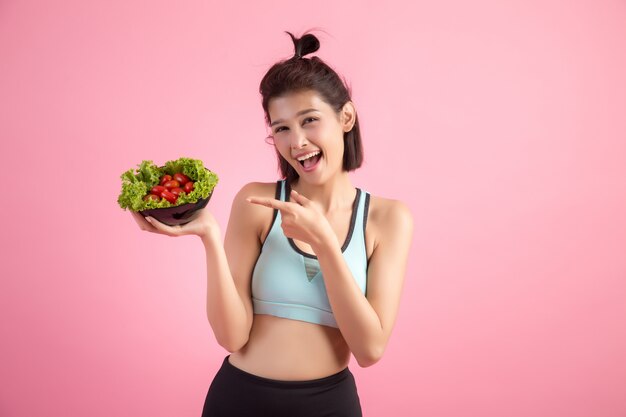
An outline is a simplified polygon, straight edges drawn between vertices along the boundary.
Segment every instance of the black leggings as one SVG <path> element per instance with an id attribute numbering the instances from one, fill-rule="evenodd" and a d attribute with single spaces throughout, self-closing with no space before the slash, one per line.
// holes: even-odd
<path id="1" fill-rule="evenodd" d="M 335 374 L 318 379 L 299 381 L 287 381 L 270 379 L 249 373 L 231 364 L 227 355 L 212 382 L 205 400 L 202 417 L 267 417 L 363 417 L 354 377 L 348 367 Z"/>

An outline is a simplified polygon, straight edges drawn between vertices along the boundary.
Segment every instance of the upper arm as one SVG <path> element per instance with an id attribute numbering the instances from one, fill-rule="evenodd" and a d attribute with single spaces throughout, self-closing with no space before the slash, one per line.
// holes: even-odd
<path id="1" fill-rule="evenodd" d="M 252 328 L 253 308 L 251 294 L 251 280 L 253 269 L 260 253 L 259 229 L 263 213 L 263 207 L 249 203 L 245 198 L 252 195 L 259 195 L 259 183 L 247 183 L 234 197 L 224 242 L 224 246 L 230 270 L 238 293 L 245 307 L 248 329 Z"/>
<path id="2" fill-rule="evenodd" d="M 367 299 L 379 317 L 384 336 L 383 347 L 387 344 L 396 320 L 402 291 L 409 251 L 413 234 L 413 219 L 409 208 L 403 203 L 393 199 L 377 216 L 378 223 L 377 244 L 371 256 L 367 276 Z"/>

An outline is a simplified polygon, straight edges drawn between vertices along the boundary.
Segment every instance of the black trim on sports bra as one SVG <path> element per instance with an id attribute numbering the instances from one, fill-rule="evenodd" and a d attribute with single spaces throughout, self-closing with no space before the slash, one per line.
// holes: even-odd
<path id="1" fill-rule="evenodd" d="M 363 237 L 364 239 L 367 263 L 367 267 L 369 267 L 369 262 L 370 260 L 368 256 L 367 258 L 367 249 L 366 230 L 366 226 L 368 218 L 369 205 L 370 201 L 370 194 L 366 193 L 364 204 L 364 210 L 363 231 Z"/>
<path id="2" fill-rule="evenodd" d="M 357 187 L 357 192 L 353 203 L 352 212 L 348 234 L 344 243 L 341 249 L 342 254 L 346 250 L 351 240 L 353 233 L 355 225 L 358 209 L 358 205 L 360 198 L 361 193 L 361 189 Z M 288 238 L 290 245 L 295 251 L 304 256 L 310 258 L 317 259 L 317 255 L 310 254 L 303 251 L 296 245 L 292 238 Z M 289 201 L 289 197 L 291 189 L 289 182 L 285 180 L 286 185 L 285 200 L 283 201 Z"/>
<path id="3" fill-rule="evenodd" d="M 273 217 L 269 227 L 268 232 L 261 246 L 260 251 L 261 253 L 268 236 L 271 231 L 277 217 L 278 209 L 274 209 L 273 212 Z M 281 188 L 281 180 L 278 180 L 276 184 L 275 199 L 280 200 Z"/>

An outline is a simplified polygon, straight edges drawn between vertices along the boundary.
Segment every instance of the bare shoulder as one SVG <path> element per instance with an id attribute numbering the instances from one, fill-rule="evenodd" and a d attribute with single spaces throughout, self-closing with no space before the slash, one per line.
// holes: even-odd
<path id="1" fill-rule="evenodd" d="M 267 198 L 275 198 L 277 187 L 277 182 L 250 182 L 242 186 L 234 197 L 233 206 L 240 207 L 239 213 L 251 227 L 253 227 L 262 242 L 262 236 L 265 236 L 265 232 L 269 227 L 273 214 L 273 210 L 258 204 L 252 204 L 245 199 L 253 196 Z"/>
<path id="2" fill-rule="evenodd" d="M 374 242 L 372 249 L 375 249 L 378 244 L 384 236 L 383 234 L 392 231 L 392 234 L 397 235 L 398 233 L 412 235 L 413 227 L 413 216 L 410 209 L 407 204 L 399 200 L 386 198 L 370 194 L 370 198 L 368 220 L 368 229 L 371 229 L 371 236 Z"/>
<path id="3" fill-rule="evenodd" d="M 269 197 L 273 198 L 275 194 L 277 182 L 250 182 L 242 186 L 242 187 L 237 194 L 237 197 L 242 198 L 244 201 L 246 197 L 252 196 Z"/>

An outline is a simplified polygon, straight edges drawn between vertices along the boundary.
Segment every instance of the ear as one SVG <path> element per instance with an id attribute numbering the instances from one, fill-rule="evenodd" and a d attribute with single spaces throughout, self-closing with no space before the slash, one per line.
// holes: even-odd
<path id="1" fill-rule="evenodd" d="M 353 127 L 356 122 L 356 109 L 352 101 L 348 101 L 343 107 L 341 111 L 341 121 L 343 132 L 347 132 L 351 131 Z"/>

